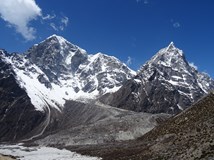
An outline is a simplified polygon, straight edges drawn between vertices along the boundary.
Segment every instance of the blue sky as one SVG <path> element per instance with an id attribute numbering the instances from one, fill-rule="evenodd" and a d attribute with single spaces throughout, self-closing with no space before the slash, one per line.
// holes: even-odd
<path id="1" fill-rule="evenodd" d="M 23 52 L 30 48 L 34 43 L 38 43 L 54 33 L 62 36 L 73 43 L 85 49 L 90 53 L 102 52 L 116 57 L 125 63 L 129 58 L 129 67 L 136 70 L 148 60 L 160 49 L 167 46 L 172 40 L 175 44 L 175 46 L 183 50 L 189 62 L 193 62 L 198 67 L 199 71 L 205 71 L 214 77 L 214 68 L 212 62 L 214 58 L 214 0 L 59 0 L 53 0 L 49 1 L 39 0 L 1 0 L 0 3 L 0 33 L 1 37 L 0 42 L 0 47 L 12 52 L 16 51 Z M 12 10 L 17 11 L 14 15 Z M 5 3 L 13 2 L 9 5 Z"/>

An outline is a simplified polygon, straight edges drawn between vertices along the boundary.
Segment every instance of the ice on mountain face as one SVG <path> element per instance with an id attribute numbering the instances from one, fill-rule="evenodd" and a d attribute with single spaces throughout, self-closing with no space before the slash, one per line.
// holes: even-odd
<path id="1" fill-rule="evenodd" d="M 141 83 L 142 81 L 138 79 L 134 79 L 134 81 L 138 82 L 136 83 Z"/>
<path id="2" fill-rule="evenodd" d="M 174 45 L 174 43 L 170 43 L 170 45 L 169 46 L 165 48 L 160 50 L 156 55 L 152 57 L 152 59 L 145 64 L 142 69 L 148 73 L 149 72 L 145 70 L 149 70 L 153 72 L 156 71 L 161 75 L 164 77 L 170 76 L 169 77 L 175 76 L 173 77 L 179 77 L 179 79 L 182 79 L 183 75 L 179 72 L 191 75 L 192 70 L 191 69 L 188 64 L 183 54 L 182 50 L 177 49 Z M 168 80 L 170 80 L 169 78 Z"/>
<path id="3" fill-rule="evenodd" d="M 190 105 L 205 94 L 209 92 L 214 89 L 214 81 L 208 76 L 202 73 L 200 73 L 193 67 L 188 63 L 184 55 L 183 51 L 175 47 L 174 43 L 172 41 L 167 47 L 162 49 L 155 55 L 145 64 L 143 66 L 139 71 L 137 75 L 138 78 L 133 80 L 142 83 L 141 87 L 144 90 L 141 97 L 145 98 L 144 104 L 150 105 L 150 101 L 153 97 L 154 98 L 151 105 L 155 103 L 158 107 L 161 104 L 157 102 L 161 102 L 166 103 L 166 106 L 172 105 L 173 110 L 177 109 L 182 110 L 186 107 Z M 165 101 L 167 102 L 161 101 L 166 98 L 165 96 L 172 96 L 174 93 L 174 97 L 171 102 Z M 149 98 L 144 96 L 146 93 L 146 96 L 150 95 L 150 100 L 147 100 Z M 158 94 L 160 91 L 163 95 Z M 137 88 L 135 92 L 138 92 Z M 167 108 L 163 108 L 164 111 Z M 138 101 L 138 99 L 135 100 Z M 164 94 L 169 94 L 165 95 Z"/>
<path id="4" fill-rule="evenodd" d="M 132 78 L 136 73 L 130 69 L 116 58 L 100 53 L 93 55 L 88 55 L 86 51 L 77 46 L 72 44 L 60 36 L 53 35 L 37 45 L 35 45 L 24 54 L 12 55 L 4 59 L 7 63 L 11 65 L 16 75 L 15 76 L 20 85 L 27 93 L 36 109 L 42 111 L 46 107 L 50 106 L 59 110 L 63 107 L 66 100 L 91 99 L 97 98 L 105 93 L 117 91 L 125 80 Z"/>
<path id="5" fill-rule="evenodd" d="M 203 73 L 198 73 L 197 76 L 197 81 L 201 89 L 206 93 L 208 93 L 214 90 L 214 82 L 210 77 L 208 74 L 201 72 Z"/>
<path id="6" fill-rule="evenodd" d="M 48 88 L 43 84 L 39 82 L 38 77 L 40 75 L 44 73 L 35 65 L 29 63 L 28 60 L 22 57 L 21 61 L 16 61 L 18 60 L 14 57 L 10 57 L 12 58 L 7 58 L 6 62 L 10 64 L 11 64 L 13 69 L 16 74 L 16 78 L 18 83 L 19 83 L 21 88 L 24 88 L 30 98 L 32 103 L 36 108 L 38 110 L 42 110 L 49 105 L 53 106 L 54 107 L 59 110 L 59 106 L 63 105 L 64 103 L 64 101 L 60 96 L 58 92 L 56 93 L 51 92 L 51 89 Z M 51 86 L 54 87 L 56 86 Z"/>
<path id="7" fill-rule="evenodd" d="M 179 68 L 180 70 L 183 69 L 178 67 L 183 67 L 183 66 L 185 67 L 187 62 L 185 60 L 183 53 L 183 51 L 176 48 L 172 42 L 169 46 L 163 49 L 162 49 L 154 56 L 152 58 L 148 63 L 151 63 L 157 65 L 162 65 L 162 66 L 175 68 L 175 70 Z"/>
<path id="8" fill-rule="evenodd" d="M 109 56 L 106 55 L 101 53 L 98 53 L 94 55 L 89 55 L 88 58 L 87 63 L 82 63 L 79 67 L 75 74 L 78 77 L 83 81 L 82 85 L 85 92 L 93 92 L 97 90 L 99 93 L 104 94 L 102 93 L 112 92 L 118 89 L 121 85 L 121 83 L 130 78 L 134 75 L 132 71 L 126 66 L 117 59 L 115 57 Z M 94 86 L 98 86 L 96 87 L 94 89 Z"/>

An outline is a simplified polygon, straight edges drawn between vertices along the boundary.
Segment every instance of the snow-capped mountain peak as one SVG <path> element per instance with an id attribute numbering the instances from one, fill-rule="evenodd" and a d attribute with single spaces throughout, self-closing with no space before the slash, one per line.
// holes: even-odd
<path id="1" fill-rule="evenodd" d="M 170 43 L 167 48 L 168 51 L 172 49 L 176 48 L 173 41 L 171 42 Z"/>
<path id="2" fill-rule="evenodd" d="M 162 49 L 150 60 L 143 66 L 140 73 L 139 74 L 144 80 L 145 81 L 158 81 L 163 85 L 165 85 L 168 89 L 173 90 L 177 90 L 181 96 L 185 97 L 185 101 L 179 101 L 178 108 L 181 110 L 183 107 L 188 105 L 188 103 L 193 102 L 199 97 L 204 94 L 209 92 L 210 88 L 214 88 L 214 81 L 208 76 L 202 73 L 198 72 L 195 68 L 191 67 L 186 59 L 184 54 L 182 50 L 176 48 L 173 42 L 171 42 L 167 47 Z"/>
<path id="3" fill-rule="evenodd" d="M 64 37 L 56 35 L 57 34 L 54 34 L 50 36 L 45 40 L 55 39 L 56 40 L 62 45 L 66 43 L 71 43 L 67 41 Z"/>
<path id="4" fill-rule="evenodd" d="M 175 46 L 174 42 L 171 42 L 167 47 L 162 50 L 165 50 L 165 52 L 169 53 L 173 53 L 178 56 L 183 57 L 184 56 L 183 51 L 179 49 Z M 172 56 L 170 54 L 168 55 Z"/>
<path id="5" fill-rule="evenodd" d="M 155 113 L 157 112 L 161 112 L 176 113 L 184 109 L 189 106 L 196 101 L 201 97 L 206 94 L 210 91 L 214 89 L 214 81 L 210 77 L 205 74 L 199 72 L 188 63 L 184 55 L 183 51 L 175 47 L 174 43 L 170 43 L 170 45 L 164 48 L 159 51 L 148 61 L 143 66 L 139 71 L 136 77 L 132 81 L 128 81 L 122 88 L 111 97 L 113 99 L 112 102 L 106 102 L 109 104 L 115 106 L 121 107 L 126 109 L 130 109 L 137 111 L 143 111 Z M 120 95 L 124 96 L 119 100 Z M 115 96 L 118 99 L 114 99 Z M 125 101 L 123 97 L 126 97 Z M 125 93 L 127 95 L 122 95 Z M 109 100 L 109 96 L 107 99 Z"/>
<path id="6" fill-rule="evenodd" d="M 51 50 L 47 53 L 58 54 L 60 54 L 65 56 L 70 53 L 68 51 L 76 52 L 79 51 L 84 54 L 86 54 L 86 51 L 78 46 L 73 44 L 64 38 L 60 36 L 54 34 L 38 44 L 34 45 L 28 52 L 33 52 L 31 51 L 35 48 L 38 48 L 42 49 L 39 51 L 42 52 L 46 53 L 48 52 L 44 52 L 44 49 L 49 50 Z"/>
<path id="7" fill-rule="evenodd" d="M 16 79 L 21 88 L 25 89 L 28 95 L 31 99 L 32 104 L 39 110 L 41 110 L 46 106 L 51 106 L 59 110 L 63 107 L 66 100 L 75 99 L 92 99 L 100 96 L 106 93 L 118 90 L 126 80 L 132 78 L 136 73 L 130 69 L 117 59 L 114 57 L 99 53 L 94 55 L 88 55 L 86 51 L 68 41 L 62 37 L 56 35 L 52 35 L 45 40 L 29 49 L 25 54 L 12 55 L 5 59 L 12 67 L 16 74 Z"/>
<path id="8" fill-rule="evenodd" d="M 158 51 L 150 60 L 146 62 L 142 68 L 149 65 L 151 69 L 152 66 L 161 67 L 161 66 L 171 68 L 176 71 L 185 70 L 186 66 L 188 66 L 188 62 L 187 62 L 185 57 L 183 51 L 175 47 L 174 43 L 172 41 L 168 46 Z"/>
<path id="9" fill-rule="evenodd" d="M 26 56 L 30 61 L 30 62 L 35 64 L 41 68 L 45 74 L 47 74 L 51 81 L 57 81 L 58 77 L 58 75 L 67 73 L 68 74 L 73 73 L 79 65 L 79 63 L 83 63 L 87 58 L 87 54 L 85 50 L 69 42 L 65 39 L 62 37 L 56 35 L 52 35 L 37 45 L 35 45 L 26 52 Z"/>

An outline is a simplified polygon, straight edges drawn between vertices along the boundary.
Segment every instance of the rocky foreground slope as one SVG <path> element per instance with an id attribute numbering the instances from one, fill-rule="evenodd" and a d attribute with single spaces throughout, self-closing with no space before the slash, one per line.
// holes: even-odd
<path id="1" fill-rule="evenodd" d="M 129 159 L 134 160 L 145 160 L 152 159 L 156 160 L 163 159 L 171 160 L 178 159 L 185 159 L 192 160 L 199 159 L 206 160 L 214 158 L 214 105 L 214 93 L 212 93 L 207 96 L 203 98 L 196 103 L 191 107 L 185 111 L 171 118 L 164 123 L 158 126 L 140 138 L 136 140 L 102 146 L 78 147 L 72 149 L 84 154 L 96 155 L 101 157 L 105 160 L 125 160 Z"/>

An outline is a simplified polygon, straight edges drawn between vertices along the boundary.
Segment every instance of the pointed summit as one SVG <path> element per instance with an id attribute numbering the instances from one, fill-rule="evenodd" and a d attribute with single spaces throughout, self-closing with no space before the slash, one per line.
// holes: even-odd
<path id="1" fill-rule="evenodd" d="M 169 57 L 169 54 L 171 57 L 171 55 L 180 57 L 181 59 L 181 57 L 184 58 L 184 54 L 182 50 L 181 50 L 175 46 L 174 42 L 170 42 L 170 44 L 165 48 L 159 51 L 160 52 L 162 52 L 162 54 L 165 53 L 167 53 Z"/>
<path id="2" fill-rule="evenodd" d="M 174 44 L 174 42 L 170 42 L 170 43 L 167 48 L 166 50 L 168 51 L 173 49 L 176 48 Z"/>
<path id="3" fill-rule="evenodd" d="M 71 43 L 67 41 L 64 37 L 56 35 L 57 34 L 52 34 L 54 35 L 49 36 L 45 41 L 52 41 L 50 40 L 56 41 L 61 45 L 65 44 L 66 43 Z M 43 42 L 44 42 L 44 41 L 43 41 Z"/>
<path id="4" fill-rule="evenodd" d="M 169 47 L 175 47 L 174 44 L 173 40 L 171 43 L 170 41 Z"/>
<path id="5" fill-rule="evenodd" d="M 65 39 L 63 37 L 55 34 L 54 34 L 50 36 L 46 39 L 55 38 L 61 38 Z"/>
<path id="6" fill-rule="evenodd" d="M 187 63 L 187 62 L 184 55 L 183 51 L 175 47 L 174 43 L 172 41 L 168 46 L 160 50 L 148 61 L 147 62 L 145 65 L 149 64 L 160 65 L 164 65 L 170 67 L 174 66 L 177 67 L 181 64 Z"/>
<path id="7" fill-rule="evenodd" d="M 26 54 L 28 58 L 30 61 L 38 66 L 40 66 L 43 71 L 50 77 L 54 80 L 57 79 L 53 76 L 63 73 L 67 73 L 70 72 L 71 68 L 71 64 L 72 58 L 75 54 L 77 58 L 77 59 L 81 59 L 85 60 L 87 56 L 87 55 L 86 51 L 75 45 L 71 43 L 62 37 L 54 34 L 38 44 L 39 45 L 35 45 L 31 48 L 30 48 Z"/>

